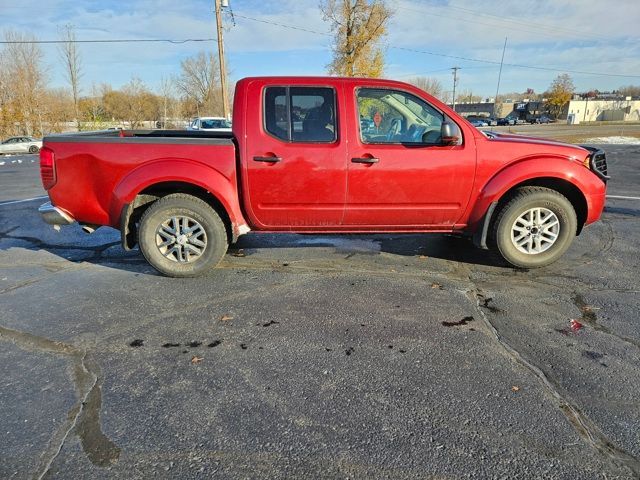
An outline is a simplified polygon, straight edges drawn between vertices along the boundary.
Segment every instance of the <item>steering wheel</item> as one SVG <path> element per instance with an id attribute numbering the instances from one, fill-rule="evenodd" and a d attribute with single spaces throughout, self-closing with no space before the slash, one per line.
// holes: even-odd
<path id="1" fill-rule="evenodd" d="M 437 129 L 435 129 L 428 132 L 423 133 L 422 137 L 422 141 L 425 143 L 430 144 L 437 144 L 441 143 L 441 131 Z"/>
<path id="2" fill-rule="evenodd" d="M 426 126 L 417 126 L 415 129 L 414 134 L 407 140 L 414 143 L 422 143 L 423 136 L 426 131 L 428 127 Z"/>
<path id="3" fill-rule="evenodd" d="M 392 141 L 394 137 L 400 133 L 401 127 L 401 119 L 399 118 L 394 118 L 391 122 L 389 130 L 387 134 L 386 139 L 388 142 Z"/>

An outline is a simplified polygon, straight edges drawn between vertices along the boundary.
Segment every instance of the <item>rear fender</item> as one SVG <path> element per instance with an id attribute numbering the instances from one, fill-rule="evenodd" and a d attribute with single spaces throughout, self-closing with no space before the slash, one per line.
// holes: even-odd
<path id="1" fill-rule="evenodd" d="M 242 230 L 246 224 L 239 206 L 237 186 L 235 171 L 230 179 L 209 166 L 194 161 L 182 159 L 163 159 L 142 165 L 131 172 L 121 180 L 114 190 L 109 210 L 111 226 L 116 228 L 120 227 L 122 211 L 125 206 L 132 204 L 135 198 L 140 192 L 153 185 L 166 182 L 182 182 L 197 186 L 207 191 L 217 199 L 227 212 L 234 231 Z"/>

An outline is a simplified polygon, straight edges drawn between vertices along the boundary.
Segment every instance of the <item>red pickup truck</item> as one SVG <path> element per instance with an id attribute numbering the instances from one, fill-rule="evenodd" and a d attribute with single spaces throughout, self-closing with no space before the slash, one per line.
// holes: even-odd
<path id="1" fill-rule="evenodd" d="M 247 77 L 236 84 L 232 133 L 166 130 L 90 132 L 46 137 L 41 152 L 41 177 L 51 201 L 39 208 L 46 222 L 56 225 L 78 222 L 89 232 L 102 225 L 120 229 L 125 250 L 138 244 L 147 261 L 161 273 L 177 277 L 196 276 L 216 266 L 225 254 L 228 244 L 249 231 L 315 233 L 416 232 L 445 232 L 471 235 L 477 247 L 494 248 L 512 265 L 527 268 L 548 265 L 564 253 L 580 230 L 600 217 L 605 201 L 607 166 L 603 151 L 535 138 L 479 131 L 441 102 L 410 84 L 377 79 L 308 77 Z"/>

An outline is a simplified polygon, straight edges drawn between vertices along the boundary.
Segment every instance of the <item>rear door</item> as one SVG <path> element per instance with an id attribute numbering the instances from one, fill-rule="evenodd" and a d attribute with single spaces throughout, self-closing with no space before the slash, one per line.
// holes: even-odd
<path id="1" fill-rule="evenodd" d="M 336 88 L 330 85 L 270 85 L 257 81 L 248 85 L 247 100 L 256 102 L 245 109 L 246 137 L 243 163 L 244 167 L 245 209 L 253 224 L 265 229 L 280 230 L 303 230 L 324 229 L 340 225 L 343 217 L 346 192 L 346 149 L 345 134 L 341 126 L 342 108 Z"/>
<path id="2" fill-rule="evenodd" d="M 20 139 L 20 143 L 18 145 L 21 152 L 28 152 L 32 141 L 29 137 L 24 137 Z"/>
<path id="3" fill-rule="evenodd" d="M 344 225 L 372 229 L 425 229 L 448 230 L 462 215 L 470 197 L 476 166 L 475 146 L 472 137 L 454 146 L 443 146 L 440 132 L 444 114 L 418 95 L 404 90 L 374 87 L 345 87 L 345 97 L 349 99 L 349 115 L 354 118 L 357 132 L 348 149 L 348 191 Z"/>

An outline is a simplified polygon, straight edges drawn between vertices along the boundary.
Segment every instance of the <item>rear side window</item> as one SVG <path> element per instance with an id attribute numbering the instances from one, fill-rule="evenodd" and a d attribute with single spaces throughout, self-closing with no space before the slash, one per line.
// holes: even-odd
<path id="1" fill-rule="evenodd" d="M 269 87 L 265 89 L 264 102 L 264 127 L 269 134 L 281 140 L 288 142 L 313 143 L 334 143 L 337 138 L 336 105 L 335 92 L 332 88 L 322 87 Z"/>

